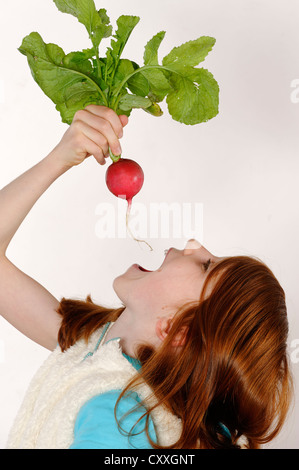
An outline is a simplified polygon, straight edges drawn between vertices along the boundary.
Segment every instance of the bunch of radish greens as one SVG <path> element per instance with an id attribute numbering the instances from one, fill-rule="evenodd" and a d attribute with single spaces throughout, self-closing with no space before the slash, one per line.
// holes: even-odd
<path id="1" fill-rule="evenodd" d="M 90 48 L 65 54 L 62 48 L 52 43 L 46 44 L 39 33 L 33 32 L 23 39 L 19 51 L 26 56 L 34 79 L 46 95 L 54 102 L 63 122 L 71 125 L 75 113 L 90 104 L 103 105 L 113 109 L 118 115 L 123 114 L 129 116 L 133 108 L 140 108 L 156 117 L 163 114 L 159 104 L 166 98 L 168 110 L 174 120 L 189 125 L 193 125 L 210 120 L 218 114 L 219 90 L 218 83 L 207 69 L 195 67 L 203 61 L 215 44 L 215 38 L 205 36 L 192 40 L 172 49 L 162 60 L 160 65 L 158 59 L 158 50 L 166 31 L 160 31 L 147 42 L 144 51 L 144 63 L 141 67 L 134 61 L 122 57 L 125 46 L 133 30 L 140 20 L 138 16 L 121 15 L 117 20 L 117 29 L 114 33 L 105 9 L 97 9 L 93 0 L 53 0 L 58 9 L 75 17 L 85 26 L 92 44 Z M 113 155 L 110 150 L 110 155 L 113 162 L 109 167 L 106 174 L 106 183 L 112 194 L 126 198 L 130 209 L 132 197 L 138 193 L 143 183 L 143 173 L 141 168 L 136 162 Z M 101 40 L 111 37 L 110 46 L 106 48 L 105 57 L 100 52 Z"/>

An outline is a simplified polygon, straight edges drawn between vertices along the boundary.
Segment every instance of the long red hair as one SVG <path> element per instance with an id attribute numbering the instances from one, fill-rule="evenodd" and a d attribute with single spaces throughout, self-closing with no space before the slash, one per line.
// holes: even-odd
<path id="1" fill-rule="evenodd" d="M 279 433 L 286 418 L 292 395 L 292 380 L 287 351 L 288 324 L 284 291 L 270 269 L 258 259 L 246 256 L 235 256 L 222 259 L 209 272 L 198 302 L 187 303 L 176 313 L 170 332 L 157 350 L 145 344 L 138 347 L 137 358 L 142 362 L 142 368 L 121 393 L 116 406 L 127 391 L 143 381 L 150 386 L 157 400 L 156 406 L 163 404 L 183 421 L 181 437 L 172 447 L 178 449 L 207 448 L 238 448 L 238 439 L 242 436 L 246 437 L 248 448 L 254 449 L 271 440 Z M 85 301 L 63 298 L 57 311 L 63 316 L 58 338 L 61 349 L 65 350 L 82 337 L 86 339 L 97 329 L 108 321 L 115 321 L 126 307 L 111 309 L 94 304 L 89 295 Z M 179 331 L 186 331 L 185 341 L 178 354 L 174 353 L 173 341 Z M 153 448 L 162 448 L 151 440 L 148 431 L 148 421 L 152 408 L 148 408 L 145 414 L 147 434 Z M 231 434 L 231 440 L 222 431 L 219 423 L 224 424 Z"/>

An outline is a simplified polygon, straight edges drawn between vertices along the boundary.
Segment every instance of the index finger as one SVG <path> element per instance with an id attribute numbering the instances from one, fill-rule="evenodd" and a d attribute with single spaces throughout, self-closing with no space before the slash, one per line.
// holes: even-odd
<path id="1" fill-rule="evenodd" d="M 123 126 L 121 121 L 119 117 L 115 112 L 114 110 L 105 106 L 97 105 L 88 105 L 85 109 L 94 114 L 109 121 L 117 137 L 120 138 L 123 136 Z"/>

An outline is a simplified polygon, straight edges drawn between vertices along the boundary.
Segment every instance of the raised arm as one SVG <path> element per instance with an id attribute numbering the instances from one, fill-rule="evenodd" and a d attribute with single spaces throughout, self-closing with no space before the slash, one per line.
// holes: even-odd
<path id="1" fill-rule="evenodd" d="M 118 116 L 111 110 L 102 106 L 91 105 L 77 113 L 73 121 L 60 142 L 49 155 L 5 187 L 0 192 L 0 314 L 20 331 L 30 338 L 48 349 L 53 350 L 57 343 L 57 336 L 60 325 L 60 318 L 56 311 L 59 304 L 58 300 L 36 281 L 17 268 L 6 256 L 7 247 L 21 224 L 35 203 L 54 181 L 72 167 L 81 163 L 92 154 L 100 164 L 104 164 L 108 154 L 108 145 L 114 154 L 119 154 L 119 139 L 122 135 L 122 129 L 127 123 L 127 116 Z"/>

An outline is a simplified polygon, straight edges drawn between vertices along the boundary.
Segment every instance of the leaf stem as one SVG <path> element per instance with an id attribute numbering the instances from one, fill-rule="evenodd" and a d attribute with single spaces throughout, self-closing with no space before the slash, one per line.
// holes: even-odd
<path id="1" fill-rule="evenodd" d="M 117 156 L 113 154 L 110 148 L 109 146 L 109 153 L 110 157 L 115 164 L 121 157 L 121 155 Z"/>
<path id="2" fill-rule="evenodd" d="M 97 69 L 98 74 L 97 72 L 97 74 L 98 78 L 102 79 L 102 75 L 101 71 L 99 55 L 99 48 L 95 46 L 94 45 L 95 57 L 96 55 Z"/>
<path id="3" fill-rule="evenodd" d="M 121 98 L 121 96 L 120 95 L 115 97 L 117 98 L 113 100 L 112 109 L 116 112 L 118 105 L 119 102 Z"/>

